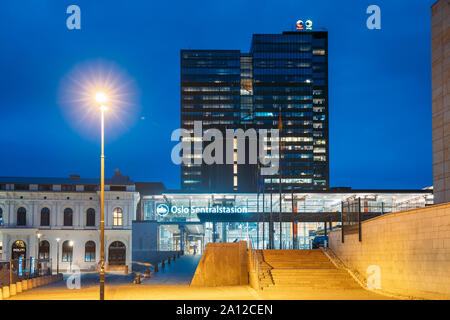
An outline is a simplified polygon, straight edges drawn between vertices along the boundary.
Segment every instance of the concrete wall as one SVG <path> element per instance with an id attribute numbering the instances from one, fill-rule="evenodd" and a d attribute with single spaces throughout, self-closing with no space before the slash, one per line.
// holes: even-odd
<path id="1" fill-rule="evenodd" d="M 346 266 L 366 279 L 371 273 L 366 273 L 368 267 L 372 265 L 379 266 L 381 275 L 381 290 L 401 295 L 421 298 L 438 299 L 450 299 L 450 204 L 442 204 L 414 210 L 388 214 L 366 221 L 362 223 L 362 242 L 358 242 L 358 234 L 346 235 L 345 242 L 341 244 L 341 230 L 330 232 L 330 247 Z"/>
<path id="2" fill-rule="evenodd" d="M 433 170 L 434 200 L 436 204 L 450 202 L 450 90 L 449 86 L 450 68 L 450 5 L 448 0 L 440 0 L 431 8 L 432 22 L 432 110 L 433 131 L 432 135 L 433 141 Z"/>
<path id="3" fill-rule="evenodd" d="M 138 271 L 143 271 L 149 267 L 138 263 L 149 263 L 153 265 L 160 263 L 165 260 L 167 264 L 167 259 L 172 257 L 178 253 L 178 251 L 158 251 L 158 223 L 155 221 L 133 221 L 132 228 L 132 252 L 133 270 Z"/>
<path id="4" fill-rule="evenodd" d="M 237 243 L 208 243 L 196 270 L 195 274 L 191 283 L 191 286 L 221 286 L 244 285 L 248 284 L 248 263 L 247 244 L 244 240 Z"/>
<path id="5" fill-rule="evenodd" d="M 158 223 L 155 221 L 133 221 L 132 226 L 132 236 L 133 252 L 146 251 L 154 251 L 158 250 Z"/>

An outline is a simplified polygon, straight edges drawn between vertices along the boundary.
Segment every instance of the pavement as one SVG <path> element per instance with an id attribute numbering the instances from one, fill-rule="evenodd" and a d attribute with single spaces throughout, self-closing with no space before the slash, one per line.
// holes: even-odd
<path id="1" fill-rule="evenodd" d="M 126 275 L 121 272 L 107 272 L 105 279 L 105 298 L 109 300 L 243 300 L 276 299 L 296 300 L 307 299 L 320 300 L 325 299 L 348 300 L 382 300 L 391 298 L 362 289 L 344 290 L 307 290 L 303 289 L 275 290 L 268 292 L 255 290 L 249 286 L 199 287 L 190 287 L 189 285 L 201 256 L 184 255 L 156 273 L 152 273 L 150 278 L 142 278 L 142 284 L 132 284 L 136 276 L 132 273 Z M 80 289 L 69 289 L 68 282 L 74 284 L 73 278 L 68 274 L 64 275 L 63 281 L 26 291 L 10 298 L 12 300 L 99 300 L 99 273 L 82 273 L 80 279 Z"/>

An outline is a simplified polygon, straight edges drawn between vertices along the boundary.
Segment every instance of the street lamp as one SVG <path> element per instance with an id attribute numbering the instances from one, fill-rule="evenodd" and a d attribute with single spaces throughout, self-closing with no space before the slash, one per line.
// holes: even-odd
<path id="1" fill-rule="evenodd" d="M 37 257 L 39 260 L 39 252 L 40 242 L 41 234 L 39 233 L 37 233 L 37 239 L 38 237 L 37 246 Z"/>
<path id="2" fill-rule="evenodd" d="M 37 256 L 36 254 L 35 258 L 36 260 L 36 256 L 39 261 L 39 254 L 40 242 L 41 234 L 39 233 L 37 233 L 37 239 L 38 237 L 37 246 Z M 31 270 L 31 266 L 32 268 L 31 262 L 31 258 L 30 261 L 30 272 Z M 37 270 L 33 270 L 33 274 L 35 274 L 35 271 Z M 39 274 L 39 270 L 38 268 L 38 272 Z M 36 263 L 35 265 L 37 265 Z"/>
<path id="3" fill-rule="evenodd" d="M 60 238 L 56 238 L 57 244 L 57 274 L 59 274 L 59 246 Z"/>
<path id="4" fill-rule="evenodd" d="M 106 105 L 105 105 L 108 100 L 108 96 L 103 92 L 97 92 L 95 96 L 96 102 L 100 105 L 101 115 L 101 191 L 100 189 L 101 197 L 101 219 L 100 223 L 101 235 L 101 257 L 100 280 L 100 300 L 104 300 L 104 290 L 105 276 L 104 241 L 104 113 L 107 109 Z"/>

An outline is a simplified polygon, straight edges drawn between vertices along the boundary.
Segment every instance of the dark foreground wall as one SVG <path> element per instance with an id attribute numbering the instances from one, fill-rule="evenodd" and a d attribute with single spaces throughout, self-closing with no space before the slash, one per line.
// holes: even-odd
<path id="1" fill-rule="evenodd" d="M 221 286 L 244 285 L 249 284 L 248 263 L 247 244 L 244 240 L 237 243 L 208 243 L 197 268 L 190 286 Z"/>
<path id="2" fill-rule="evenodd" d="M 164 260 L 167 264 L 167 258 L 173 258 L 174 255 L 178 254 L 178 251 L 158 251 L 158 224 L 154 221 L 133 221 L 132 228 L 132 253 L 133 271 L 142 271 L 149 268 L 148 264 L 155 265 L 160 263 Z"/>

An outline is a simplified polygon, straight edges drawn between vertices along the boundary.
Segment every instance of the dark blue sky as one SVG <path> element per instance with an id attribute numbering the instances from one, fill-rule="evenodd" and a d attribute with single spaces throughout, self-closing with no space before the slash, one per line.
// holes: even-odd
<path id="1" fill-rule="evenodd" d="M 125 125 L 107 121 L 106 160 L 107 177 L 117 168 L 136 181 L 162 181 L 169 189 L 179 188 L 179 168 L 171 163 L 170 154 L 174 143 L 170 141 L 170 133 L 180 125 L 179 70 L 179 49 L 237 49 L 249 51 L 252 33 L 278 33 L 292 29 L 298 19 L 313 19 L 315 28 L 327 28 L 329 32 L 330 186 L 351 186 L 355 188 L 420 188 L 432 185 L 430 9 L 435 0 L 317 0 L 313 1 L 259 0 L 123 1 L 101 0 L 2 0 L 0 6 L 0 176 L 66 176 L 75 172 L 84 177 L 99 177 L 99 134 L 91 128 L 75 125 L 78 121 L 60 98 L 61 87 L 65 85 L 63 80 L 78 65 L 88 65 L 102 59 L 108 63 L 114 63 L 134 81 L 133 99 L 137 103 L 127 114 Z M 82 30 L 70 31 L 66 28 L 66 9 L 72 3 L 81 7 Z M 381 7 L 382 30 L 366 29 L 366 7 L 374 3 Z"/>

